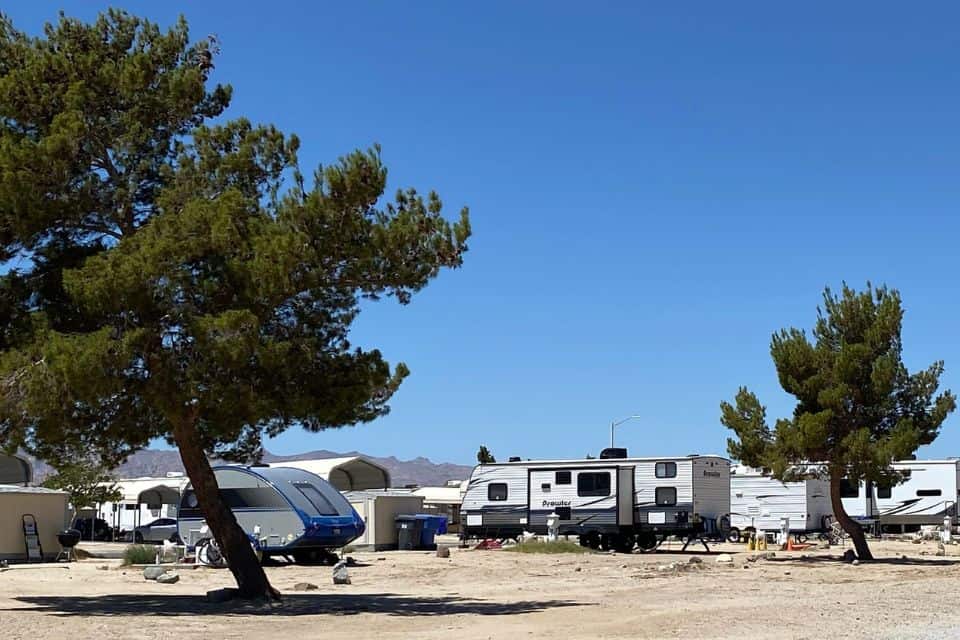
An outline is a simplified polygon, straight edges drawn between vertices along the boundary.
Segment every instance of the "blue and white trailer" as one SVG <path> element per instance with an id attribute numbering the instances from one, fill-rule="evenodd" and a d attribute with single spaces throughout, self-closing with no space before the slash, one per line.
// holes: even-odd
<path id="1" fill-rule="evenodd" d="M 342 547 L 363 534 L 365 527 L 363 520 L 342 494 L 321 477 L 301 469 L 281 467 L 227 465 L 213 468 L 221 495 L 233 512 L 242 528 L 257 545 L 262 556 L 288 556 L 301 563 L 316 562 L 330 556 L 330 550 Z M 204 517 L 192 487 L 189 483 L 183 490 L 178 517 L 178 533 L 190 550 L 210 535 L 206 533 Z"/>

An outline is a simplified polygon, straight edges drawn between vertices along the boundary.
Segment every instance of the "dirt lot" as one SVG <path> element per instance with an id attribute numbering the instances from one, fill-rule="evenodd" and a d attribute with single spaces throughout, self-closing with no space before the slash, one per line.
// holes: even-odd
<path id="1" fill-rule="evenodd" d="M 352 585 L 333 586 L 329 567 L 275 567 L 267 570 L 272 583 L 285 594 L 282 605 L 207 604 L 204 592 L 232 584 L 226 570 L 182 570 L 179 584 L 167 585 L 144 581 L 141 571 L 120 567 L 118 561 L 90 560 L 59 567 L 15 567 L 0 573 L 0 638 L 82 638 L 328 638 L 590 638 L 960 638 L 960 557 L 935 557 L 936 543 L 883 542 L 873 544 L 879 562 L 854 566 L 837 561 L 841 549 L 813 552 L 777 552 L 775 558 L 750 562 L 742 546 L 727 545 L 721 551 L 733 551 L 734 563 L 719 564 L 716 554 L 661 552 L 651 555 L 539 555 L 453 549 L 449 560 L 424 552 L 353 553 L 360 566 L 351 569 Z M 294 584 L 307 581 L 320 586 L 317 591 L 295 592 Z M 676 562 L 682 569 L 666 568 Z"/>

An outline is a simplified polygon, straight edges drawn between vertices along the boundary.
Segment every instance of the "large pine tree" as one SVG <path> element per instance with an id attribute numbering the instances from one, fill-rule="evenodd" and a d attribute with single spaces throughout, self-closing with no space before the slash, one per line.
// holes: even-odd
<path id="1" fill-rule="evenodd" d="M 459 267 L 470 231 L 466 209 L 453 225 L 442 218 L 440 198 L 403 190 L 390 204 L 381 204 L 387 177 L 377 148 L 350 154 L 305 180 L 296 163 L 297 139 L 241 119 L 210 126 L 229 104 L 231 88 L 209 83 L 217 48 L 209 39 L 191 44 L 183 19 L 168 30 L 120 11 L 109 11 L 90 25 L 63 16 L 36 39 L 17 31 L 7 18 L 0 19 L 0 255 L 10 269 L 0 281 L 0 446 L 24 448 L 54 461 L 78 449 L 113 464 L 159 437 L 177 446 L 202 508 L 244 596 L 275 595 L 231 512 L 221 500 L 208 456 L 244 460 L 257 458 L 263 435 L 274 436 L 295 424 L 314 431 L 372 420 L 388 411 L 387 402 L 408 371 L 401 363 L 392 369 L 378 351 L 352 347 L 346 336 L 362 300 L 391 295 L 404 304 L 444 267 Z"/>

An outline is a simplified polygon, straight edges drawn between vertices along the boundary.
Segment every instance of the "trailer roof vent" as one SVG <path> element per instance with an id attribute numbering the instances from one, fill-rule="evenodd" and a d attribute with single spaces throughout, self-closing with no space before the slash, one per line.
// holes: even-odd
<path id="1" fill-rule="evenodd" d="M 625 448 L 610 447 L 603 449 L 600 453 L 600 459 L 620 459 L 627 458 L 627 449 Z"/>
<path id="2" fill-rule="evenodd" d="M 508 462 L 519 462 L 521 461 L 521 457 L 517 456 L 512 456 L 508 458 Z"/>

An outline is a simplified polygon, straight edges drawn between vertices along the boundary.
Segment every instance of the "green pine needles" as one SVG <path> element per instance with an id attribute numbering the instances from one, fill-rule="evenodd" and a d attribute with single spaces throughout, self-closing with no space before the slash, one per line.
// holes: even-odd
<path id="1" fill-rule="evenodd" d="M 862 559 L 871 558 L 861 527 L 847 515 L 840 498 L 841 480 L 886 485 L 902 480 L 889 465 L 914 453 L 919 446 L 933 442 L 947 416 L 956 408 L 956 397 L 949 391 L 937 393 L 944 362 L 935 362 L 926 369 L 910 374 L 902 361 L 901 329 L 903 310 L 899 292 L 883 286 L 874 289 L 870 284 L 860 293 L 844 285 L 839 295 L 827 288 L 810 341 L 805 331 L 789 328 L 772 335 L 771 351 L 781 387 L 797 400 L 792 417 L 779 419 L 769 428 L 765 408 L 754 394 L 741 386 L 733 403 L 721 402 L 721 422 L 736 435 L 727 442 L 730 455 L 748 465 L 770 470 L 778 479 L 788 480 L 812 473 L 829 478 L 834 515 L 851 536 Z"/>
<path id="2" fill-rule="evenodd" d="M 466 208 L 448 222 L 438 195 L 405 189 L 386 199 L 387 173 L 378 147 L 352 152 L 305 178 L 297 161 L 298 140 L 268 125 L 255 125 L 242 118 L 210 124 L 227 109 L 233 90 L 209 80 L 219 46 L 209 38 L 191 44 L 184 19 L 169 29 L 113 9 L 89 24 L 63 16 L 38 38 L 22 34 L 5 18 L 0 19 L 0 258 L 11 261 L 0 283 L 0 447 L 25 449 L 54 462 L 78 451 L 112 465 L 160 437 L 178 446 L 207 520 L 223 547 L 245 596 L 274 595 L 229 510 L 221 502 L 207 457 L 256 460 L 263 436 L 274 436 L 296 424 L 312 432 L 370 421 L 388 412 L 388 402 L 408 372 L 402 363 L 391 366 L 378 350 L 352 346 L 347 337 L 361 300 L 390 296 L 405 304 L 443 269 L 460 267 L 471 230 Z"/>

